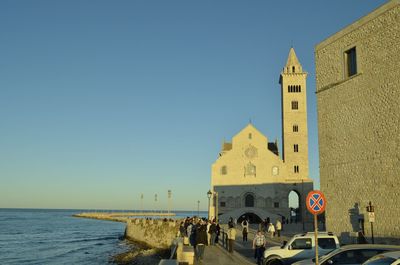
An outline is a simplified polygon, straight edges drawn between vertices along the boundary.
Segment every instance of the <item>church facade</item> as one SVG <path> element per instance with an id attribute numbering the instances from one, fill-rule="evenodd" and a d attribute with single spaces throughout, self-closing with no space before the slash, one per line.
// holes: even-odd
<path id="1" fill-rule="evenodd" d="M 280 77 L 282 108 L 282 158 L 280 154 L 277 142 L 270 142 L 254 125 L 249 124 L 233 137 L 231 142 L 224 142 L 218 158 L 212 166 L 211 184 L 212 200 L 209 210 L 210 217 L 218 216 L 221 221 L 225 221 L 231 217 L 239 220 L 244 217 L 254 222 L 260 221 L 269 217 L 272 221 L 283 218 L 289 218 L 291 210 L 289 206 L 289 193 L 293 191 L 297 194 L 299 202 L 299 208 L 297 212 L 297 218 L 303 221 L 310 221 L 311 217 L 306 211 L 304 202 L 307 195 L 313 188 L 313 181 L 309 178 L 308 157 L 307 109 L 306 102 L 306 82 L 307 74 L 302 68 L 293 48 L 291 47 L 286 65 L 281 73 Z"/>

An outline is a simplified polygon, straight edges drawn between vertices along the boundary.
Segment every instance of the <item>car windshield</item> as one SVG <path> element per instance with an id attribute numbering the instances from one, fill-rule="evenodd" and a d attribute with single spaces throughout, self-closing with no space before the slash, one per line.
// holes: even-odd
<path id="1" fill-rule="evenodd" d="M 324 260 L 337 254 L 338 253 L 339 253 L 343 250 L 339 248 L 337 249 L 332 250 L 319 258 L 321 258 L 320 262 L 321 261 Z"/>
<path id="2" fill-rule="evenodd" d="M 336 250 L 335 248 L 334 250 L 332 250 L 328 252 L 323 255 L 319 256 L 319 260 L 321 260 L 325 258 L 327 256 L 332 252 Z M 315 258 L 313 258 L 312 261 L 315 262 Z"/>
<path id="3" fill-rule="evenodd" d="M 380 255 L 380 256 L 375 257 L 364 263 L 366 265 L 389 265 L 393 263 L 396 259 L 389 257 L 385 257 Z"/>

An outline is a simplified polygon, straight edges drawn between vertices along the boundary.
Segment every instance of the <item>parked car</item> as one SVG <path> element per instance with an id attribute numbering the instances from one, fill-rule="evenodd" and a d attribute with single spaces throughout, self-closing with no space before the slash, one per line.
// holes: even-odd
<path id="1" fill-rule="evenodd" d="M 399 265 L 400 263 L 400 251 L 395 251 L 391 252 L 388 252 L 377 255 L 371 258 L 364 263 L 362 264 L 365 265 Z"/>
<path id="2" fill-rule="evenodd" d="M 325 265 L 344 264 L 351 265 L 356 264 L 360 265 L 372 257 L 378 254 L 389 251 L 395 251 L 400 250 L 400 246 L 390 245 L 368 244 L 355 244 L 351 245 L 346 245 L 339 248 L 319 258 L 319 265 Z M 293 265 L 311 265 L 315 264 L 315 258 L 311 259 L 305 260 L 294 263 Z"/>
<path id="3" fill-rule="evenodd" d="M 292 237 L 289 241 L 284 243 L 281 247 L 277 246 L 268 248 L 264 251 L 264 258 L 263 265 L 273 265 L 292 264 L 293 262 L 309 258 L 312 258 L 315 253 L 315 236 L 314 232 L 307 232 L 309 233 L 298 234 Z M 339 241 L 337 237 L 333 233 L 327 232 L 318 232 L 318 250 L 321 255 L 325 254 L 335 249 L 339 248 Z"/>

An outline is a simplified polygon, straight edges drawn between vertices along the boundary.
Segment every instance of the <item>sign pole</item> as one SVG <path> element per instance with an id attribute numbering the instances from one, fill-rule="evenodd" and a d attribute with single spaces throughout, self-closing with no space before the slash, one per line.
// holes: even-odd
<path id="1" fill-rule="evenodd" d="M 315 256 L 316 254 L 315 263 L 317 265 L 319 265 L 318 256 L 318 229 L 317 214 L 314 214 L 314 221 L 315 243 Z"/>
<path id="2" fill-rule="evenodd" d="M 306 199 L 306 205 L 309 212 L 313 214 L 314 218 L 314 222 L 315 248 L 315 265 L 319 265 L 318 252 L 318 221 L 317 217 L 319 213 L 320 214 L 324 212 L 326 205 L 326 200 L 324 194 L 319 191 L 315 190 L 309 192 Z"/>

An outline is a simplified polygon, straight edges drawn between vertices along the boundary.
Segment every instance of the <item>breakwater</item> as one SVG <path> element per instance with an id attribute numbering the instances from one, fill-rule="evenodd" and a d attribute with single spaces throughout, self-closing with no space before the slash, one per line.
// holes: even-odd
<path id="1" fill-rule="evenodd" d="M 74 217 L 113 221 L 126 223 L 125 234 L 125 238 L 141 243 L 152 248 L 169 248 L 177 235 L 179 227 L 179 220 L 166 219 L 176 215 L 173 213 L 157 213 L 159 214 L 151 213 L 110 213 L 88 212 L 73 215 Z M 131 218 L 135 215 L 157 217 L 165 217 L 161 219 L 139 218 Z"/>

